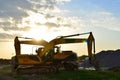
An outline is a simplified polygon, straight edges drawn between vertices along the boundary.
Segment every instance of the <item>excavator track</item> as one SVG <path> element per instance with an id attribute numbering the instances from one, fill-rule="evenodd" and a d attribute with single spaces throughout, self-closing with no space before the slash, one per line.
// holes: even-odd
<path id="1" fill-rule="evenodd" d="M 16 72 L 19 74 L 45 74 L 52 73 L 56 73 L 57 70 L 56 67 L 52 66 L 34 66 L 32 67 L 25 67 L 16 69 Z"/>

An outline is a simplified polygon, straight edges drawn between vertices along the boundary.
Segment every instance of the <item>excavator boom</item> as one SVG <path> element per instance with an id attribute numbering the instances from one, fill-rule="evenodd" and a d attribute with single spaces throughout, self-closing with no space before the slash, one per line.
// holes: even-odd
<path id="1" fill-rule="evenodd" d="M 93 55 L 91 54 L 95 53 L 95 40 L 93 36 L 92 32 L 90 32 L 88 33 L 76 34 L 74 35 L 62 36 L 58 38 L 54 39 L 47 44 L 44 48 L 43 52 L 40 52 L 42 53 L 38 56 L 42 57 L 46 56 L 48 54 L 48 50 L 49 52 L 51 48 L 52 49 L 55 45 L 62 44 L 66 44 L 70 43 L 68 44 L 73 43 L 82 43 L 86 42 L 88 47 L 88 56 L 91 64 L 91 59 Z M 67 38 L 70 37 L 81 35 L 84 35 L 85 34 L 89 34 L 89 37 L 87 38 Z"/>
<path id="2" fill-rule="evenodd" d="M 15 51 L 16 51 L 16 55 L 20 55 L 21 53 L 21 44 L 35 45 L 39 45 L 44 46 L 47 44 L 48 44 L 48 42 L 44 40 L 37 40 L 30 38 L 25 38 L 23 39 L 28 39 L 26 40 L 21 40 L 20 42 L 19 38 L 23 38 L 23 37 L 16 37 L 14 41 Z"/>

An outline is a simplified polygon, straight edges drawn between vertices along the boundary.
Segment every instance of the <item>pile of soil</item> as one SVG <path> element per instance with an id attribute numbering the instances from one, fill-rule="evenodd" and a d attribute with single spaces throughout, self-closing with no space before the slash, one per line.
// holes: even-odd
<path id="1" fill-rule="evenodd" d="M 120 66 L 120 50 L 114 50 L 116 51 L 110 50 L 106 51 L 103 51 L 99 52 L 96 56 L 99 62 L 101 67 L 106 67 L 110 68 Z"/>
<path id="2" fill-rule="evenodd" d="M 108 69 L 120 66 L 120 49 L 116 50 L 114 50 L 102 51 L 96 54 L 96 57 L 99 63 L 100 67 Z M 91 65 L 89 63 L 88 59 L 86 59 L 81 66 L 84 67 L 91 67 Z"/>

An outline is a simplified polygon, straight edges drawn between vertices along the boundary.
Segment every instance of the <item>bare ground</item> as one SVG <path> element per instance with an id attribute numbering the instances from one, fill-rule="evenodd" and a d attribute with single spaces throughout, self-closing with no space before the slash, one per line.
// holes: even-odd
<path id="1" fill-rule="evenodd" d="M 22 75 L 14 73 L 11 72 L 11 70 L 10 65 L 0 65 L 0 80 L 52 80 L 48 78 L 43 75 L 38 74 L 40 75 L 37 74 L 27 75 Z"/>

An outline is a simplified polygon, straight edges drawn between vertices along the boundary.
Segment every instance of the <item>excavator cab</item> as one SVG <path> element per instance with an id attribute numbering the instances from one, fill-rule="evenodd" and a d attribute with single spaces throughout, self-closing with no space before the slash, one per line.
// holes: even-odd
<path id="1" fill-rule="evenodd" d="M 37 55 L 41 55 L 39 54 L 44 50 L 42 49 L 44 48 L 40 47 L 37 49 L 36 50 Z"/>

